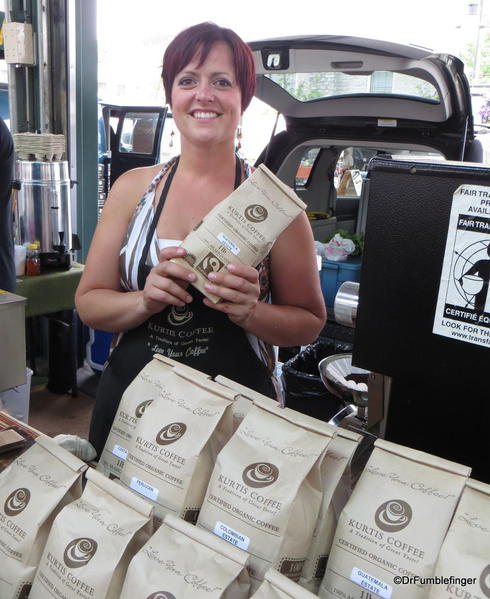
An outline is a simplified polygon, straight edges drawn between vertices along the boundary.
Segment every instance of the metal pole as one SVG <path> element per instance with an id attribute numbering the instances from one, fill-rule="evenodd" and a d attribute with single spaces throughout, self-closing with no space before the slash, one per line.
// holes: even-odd
<path id="1" fill-rule="evenodd" d="M 482 25 L 483 7 L 484 0 L 480 0 L 478 17 L 476 38 L 475 49 L 475 55 L 474 59 L 473 72 L 472 83 L 475 84 L 477 80 L 479 70 L 480 58 L 480 46 Z"/>

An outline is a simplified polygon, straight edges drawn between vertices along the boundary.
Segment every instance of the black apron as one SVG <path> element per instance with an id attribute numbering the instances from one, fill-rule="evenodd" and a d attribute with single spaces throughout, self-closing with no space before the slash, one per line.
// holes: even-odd
<path id="1" fill-rule="evenodd" d="M 267 396 L 276 397 L 270 371 L 253 349 L 243 329 L 230 321 L 227 315 L 207 307 L 202 302 L 203 294 L 190 285 L 188 289 L 194 300 L 182 307 L 169 306 L 137 327 L 126 332 L 111 354 L 100 380 L 91 422 L 89 439 L 100 456 L 110 431 L 122 394 L 135 377 L 152 358 L 156 352 L 192 367 L 213 377 L 220 374 Z M 147 263 L 148 252 L 165 200 L 178 165 L 178 158 L 168 175 L 148 233 L 145 246 L 139 262 L 138 275 L 138 286 L 142 290 L 151 267 Z M 238 157 L 236 163 L 235 190 L 241 182 L 241 165 Z"/>

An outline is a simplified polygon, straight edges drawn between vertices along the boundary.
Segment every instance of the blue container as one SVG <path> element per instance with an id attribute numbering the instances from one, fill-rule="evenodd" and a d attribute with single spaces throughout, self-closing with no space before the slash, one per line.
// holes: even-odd
<path id="1" fill-rule="evenodd" d="M 350 281 L 359 282 L 361 270 L 361 256 L 357 256 L 343 262 L 339 262 L 326 259 L 322 259 L 322 268 L 320 272 L 320 278 L 321 286 L 327 308 L 332 309 L 337 291 L 344 281 Z"/>
<path id="2" fill-rule="evenodd" d="M 109 356 L 111 343 L 112 342 L 113 334 L 105 331 L 90 329 L 89 330 L 89 340 L 86 345 L 86 359 L 91 368 L 98 371 L 102 371 Z"/>

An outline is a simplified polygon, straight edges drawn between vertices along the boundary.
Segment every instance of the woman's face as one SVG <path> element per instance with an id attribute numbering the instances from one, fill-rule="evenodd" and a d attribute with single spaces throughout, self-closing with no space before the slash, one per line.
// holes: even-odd
<path id="1" fill-rule="evenodd" d="M 199 56 L 195 56 L 187 66 L 175 77 L 172 88 L 172 112 L 176 125 L 180 132 L 183 144 L 188 143 L 205 147 L 234 143 L 235 134 L 241 115 L 241 91 L 235 76 L 231 51 L 225 42 L 216 42 L 212 47 L 204 63 L 198 67 Z"/>

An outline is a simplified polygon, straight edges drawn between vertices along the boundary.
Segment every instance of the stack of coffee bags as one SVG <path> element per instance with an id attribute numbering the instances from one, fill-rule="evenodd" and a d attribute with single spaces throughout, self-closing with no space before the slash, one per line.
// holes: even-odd
<path id="1" fill-rule="evenodd" d="M 87 482 L 82 496 L 65 507 L 54 520 L 34 581 L 29 599 L 75 598 L 100 599 L 118 599 L 130 560 L 149 538 L 152 532 L 152 507 L 148 502 L 92 469 L 87 472 Z"/>
<path id="2" fill-rule="evenodd" d="M 82 475 L 87 466 L 81 461 L 60 447 L 48 437 L 41 435 L 35 440 L 34 444 L 6 468 L 0 475 L 0 549 L 3 554 L 0 564 L 0 598 L 5 599 L 16 599 L 20 597 L 27 597 L 54 518 L 65 505 L 80 496 Z"/>
<path id="3" fill-rule="evenodd" d="M 266 573 L 263 581 L 255 593 L 251 597 L 251 599 L 313 599 L 318 596 L 303 588 L 275 570 L 269 569 Z"/>
<path id="4" fill-rule="evenodd" d="M 319 590 L 319 596 L 323 599 L 345 596 L 360 597 L 362 590 L 381 597 L 395 596 L 399 599 L 421 599 L 427 596 L 427 588 L 416 584 L 394 586 L 397 576 L 427 577 L 432 576 L 439 551 L 469 474 L 470 468 L 415 450 L 379 439 L 339 519 L 327 565 L 326 573 Z"/>
<path id="5" fill-rule="evenodd" d="M 165 393 L 165 382 L 175 366 L 191 371 L 197 377 L 210 378 L 202 373 L 180 364 L 169 358 L 156 354 L 151 362 L 144 367 L 127 388 L 122 397 L 102 454 L 99 459 L 97 470 L 113 479 L 120 478 L 123 466 L 126 459 L 128 450 L 133 440 L 133 435 L 139 420 L 145 411 L 146 407 Z"/>
<path id="6" fill-rule="evenodd" d="M 248 554 L 221 540 L 212 534 L 167 513 L 162 525 L 131 561 L 121 595 L 121 599 L 133 599 L 137 597 L 169 599 L 176 597 L 180 599 L 245 599 L 249 598 L 250 582 L 247 570 Z"/>
<path id="7" fill-rule="evenodd" d="M 490 598 L 490 485 L 469 479 L 465 487 L 450 527 L 442 546 L 435 569 L 434 575 L 446 581 L 439 584 L 435 584 L 431 587 L 429 595 L 430 599 L 461 599 Z"/>
<path id="8" fill-rule="evenodd" d="M 292 410 L 282 409 L 269 400 L 263 401 L 256 399 L 252 407 L 231 439 L 219 454 L 209 484 L 197 524 L 251 554 L 249 571 L 252 579 L 252 591 L 257 588 L 269 568 L 274 568 L 295 581 L 299 580 L 319 511 L 323 493 L 322 466 L 326 451 L 333 437 L 331 427 Z"/>
<path id="9" fill-rule="evenodd" d="M 276 239 L 306 207 L 295 193 L 261 163 L 254 173 L 226 198 L 214 207 L 183 241 L 182 246 L 187 252 L 184 258 L 173 259 L 173 261 L 193 270 L 197 277 L 194 286 L 215 303 L 222 300 L 205 289 L 209 273 L 223 271 L 232 262 L 253 266 L 257 266 L 269 252 Z"/>
<path id="10" fill-rule="evenodd" d="M 313 593 L 317 592 L 324 576 L 329 553 L 337 523 L 333 502 L 334 495 L 344 475 L 348 473 L 351 460 L 362 439 L 362 435 L 338 427 L 337 433 L 329 445 L 323 465 L 325 485 L 323 491 L 323 497 L 319 515 L 312 538 L 308 554 L 302 573 L 299 584 Z"/>
<path id="11" fill-rule="evenodd" d="M 187 370 L 179 367 L 174 368 L 165 381 L 165 388 L 158 399 L 149 405 L 139 420 L 121 474 L 122 483 L 151 501 L 155 508 L 155 519 L 161 521 L 166 514 L 170 512 L 191 522 L 196 521 L 217 455 L 233 433 L 232 405 L 236 393 L 204 377 L 197 378 Z"/>

